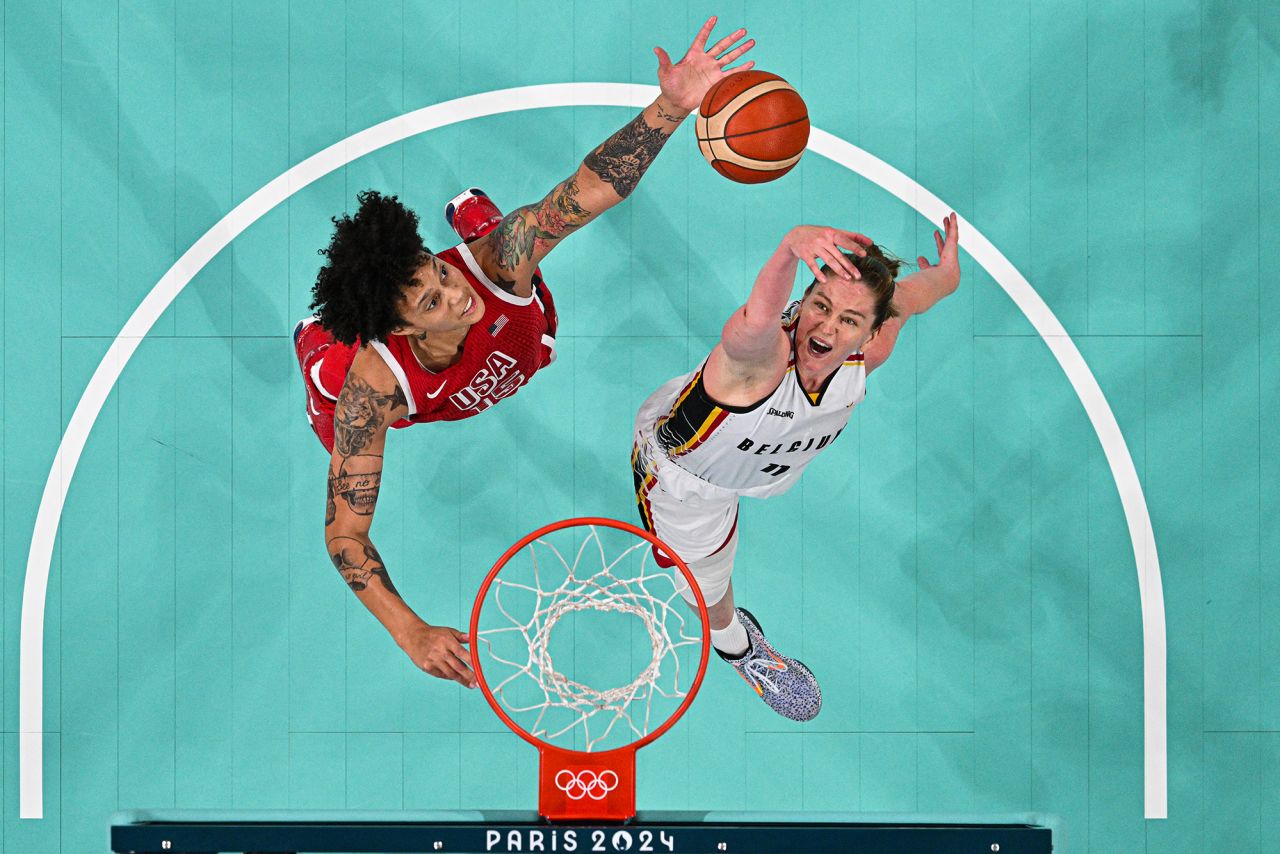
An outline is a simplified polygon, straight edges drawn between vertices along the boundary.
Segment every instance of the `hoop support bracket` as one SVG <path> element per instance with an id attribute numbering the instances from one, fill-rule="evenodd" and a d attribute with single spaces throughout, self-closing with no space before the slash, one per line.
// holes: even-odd
<path id="1" fill-rule="evenodd" d="M 544 743 L 539 749 L 539 813 L 549 821 L 593 820 L 628 821 L 636 815 L 635 782 L 635 747 L 628 745 L 614 750 L 590 753 L 563 749 Z"/>

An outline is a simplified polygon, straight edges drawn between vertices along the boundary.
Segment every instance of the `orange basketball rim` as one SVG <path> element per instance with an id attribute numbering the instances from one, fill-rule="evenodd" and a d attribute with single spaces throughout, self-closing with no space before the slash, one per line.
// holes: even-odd
<path id="1" fill-rule="evenodd" d="M 539 750 L 539 814 L 549 821 L 628 821 L 636 815 L 636 751 L 665 734 L 690 706 L 702 682 L 711 649 L 706 604 L 691 572 L 680 556 L 653 534 L 628 523 L 601 517 L 580 517 L 552 523 L 530 533 L 506 551 L 488 573 L 477 594 L 470 618 L 470 658 L 486 702 L 509 728 Z M 586 611 L 619 612 L 640 617 L 652 642 L 653 658 L 640 676 L 621 688 L 595 689 L 576 678 L 578 655 L 573 656 L 575 674 L 560 673 L 550 654 L 550 636 L 557 619 Z M 586 731 L 587 719 L 601 711 L 610 718 L 606 732 L 625 716 L 619 729 L 635 740 L 603 751 L 591 749 L 599 740 L 585 739 L 585 750 L 554 744 L 549 739 L 564 733 L 550 733 L 545 723 L 547 708 L 569 709 L 569 716 Z M 504 700 L 504 689 L 515 677 L 529 677 L 548 698 L 546 702 L 523 706 Z M 641 722 L 628 706 L 647 703 L 660 694 L 672 703 L 680 698 L 678 708 L 658 724 L 650 726 L 647 706 Z M 566 580 L 549 590 L 542 589 L 549 573 L 537 566 L 536 547 L 551 548 L 565 570 Z M 696 673 L 686 685 L 658 685 L 659 680 L 681 680 L 679 661 L 680 647 L 701 645 Z M 508 582 L 498 576 L 528 549 L 534 564 L 534 582 Z M 486 637 L 507 631 L 506 639 L 529 648 L 529 659 L 496 655 Z M 504 583 L 534 600 L 528 622 L 500 598 Z M 683 631 L 683 615 L 693 615 L 679 598 L 686 584 L 696 599 L 699 630 L 696 636 Z M 571 565 L 549 542 L 557 534 L 582 540 Z M 487 602 L 514 626 L 482 631 L 480 621 Z M 630 543 L 622 558 L 606 555 L 600 530 Z M 486 672 L 485 657 L 513 668 L 516 676 L 496 679 Z M 674 569 L 662 569 L 652 558 L 656 551 L 675 562 Z M 640 562 L 638 572 L 621 567 L 631 551 L 630 563 Z M 664 591 L 668 580 L 674 593 L 668 597 L 654 593 L 655 586 Z M 533 716 L 533 721 L 517 722 L 510 711 Z M 601 559 L 601 570 L 581 568 L 580 563 L 592 567 L 596 553 Z M 587 638 L 598 651 L 607 638 Z M 673 635 L 667 620 L 680 626 Z"/>

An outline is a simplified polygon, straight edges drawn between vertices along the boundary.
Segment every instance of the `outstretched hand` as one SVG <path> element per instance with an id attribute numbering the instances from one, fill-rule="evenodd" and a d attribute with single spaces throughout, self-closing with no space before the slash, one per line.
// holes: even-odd
<path id="1" fill-rule="evenodd" d="M 731 74 L 749 69 L 754 65 L 753 60 L 735 68 L 725 68 L 755 46 L 754 38 L 738 44 L 746 34 L 745 28 L 741 28 L 721 39 L 708 49 L 705 45 L 718 19 L 712 15 L 701 28 L 687 52 L 678 62 L 673 63 L 664 48 L 654 47 L 659 62 L 658 75 L 661 92 L 670 103 L 689 114 L 697 109 L 707 91 L 714 85 Z"/>
<path id="2" fill-rule="evenodd" d="M 861 275 L 854 263 L 847 258 L 846 252 L 861 256 L 867 255 L 864 247 L 872 245 L 871 239 L 859 233 L 823 226 L 810 226 L 802 225 L 792 229 L 784 239 L 783 246 L 797 258 L 808 266 L 819 283 L 825 283 L 828 279 L 822 271 L 823 264 L 847 280 L 860 279 Z"/>
<path id="3" fill-rule="evenodd" d="M 421 621 L 410 629 L 398 642 L 402 649 L 421 670 L 436 677 L 455 681 L 470 689 L 476 687 L 476 677 L 468 664 L 470 657 L 466 646 L 470 636 L 452 627 L 431 626 Z"/>
<path id="4" fill-rule="evenodd" d="M 917 262 L 920 269 L 925 270 L 936 266 L 942 272 L 958 280 L 960 273 L 958 258 L 958 216 L 953 212 L 944 218 L 945 239 L 942 233 L 935 230 L 934 236 L 939 258 L 938 262 L 932 263 L 924 256 L 918 256 Z"/>

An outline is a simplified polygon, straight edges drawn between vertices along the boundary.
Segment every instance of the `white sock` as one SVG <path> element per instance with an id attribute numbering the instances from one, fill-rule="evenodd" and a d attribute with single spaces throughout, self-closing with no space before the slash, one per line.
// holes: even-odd
<path id="1" fill-rule="evenodd" d="M 749 640 L 745 628 L 735 616 L 727 627 L 720 629 L 710 629 L 710 635 L 713 646 L 718 650 L 727 655 L 737 657 L 742 655 L 749 649 Z"/>

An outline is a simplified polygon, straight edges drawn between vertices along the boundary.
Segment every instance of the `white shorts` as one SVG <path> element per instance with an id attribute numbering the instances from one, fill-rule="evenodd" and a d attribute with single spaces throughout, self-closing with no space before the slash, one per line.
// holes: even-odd
<path id="1" fill-rule="evenodd" d="M 635 476 L 638 508 L 645 528 L 669 545 L 686 563 L 697 581 L 707 606 L 713 605 L 723 598 L 729 586 L 737 544 L 738 495 L 730 490 L 706 489 L 710 483 L 690 484 L 686 479 L 697 478 L 643 446 L 641 439 L 633 449 L 633 472 Z M 654 554 L 660 565 L 670 565 L 670 561 Z M 681 589 L 687 601 L 694 602 L 691 592 Z"/>

